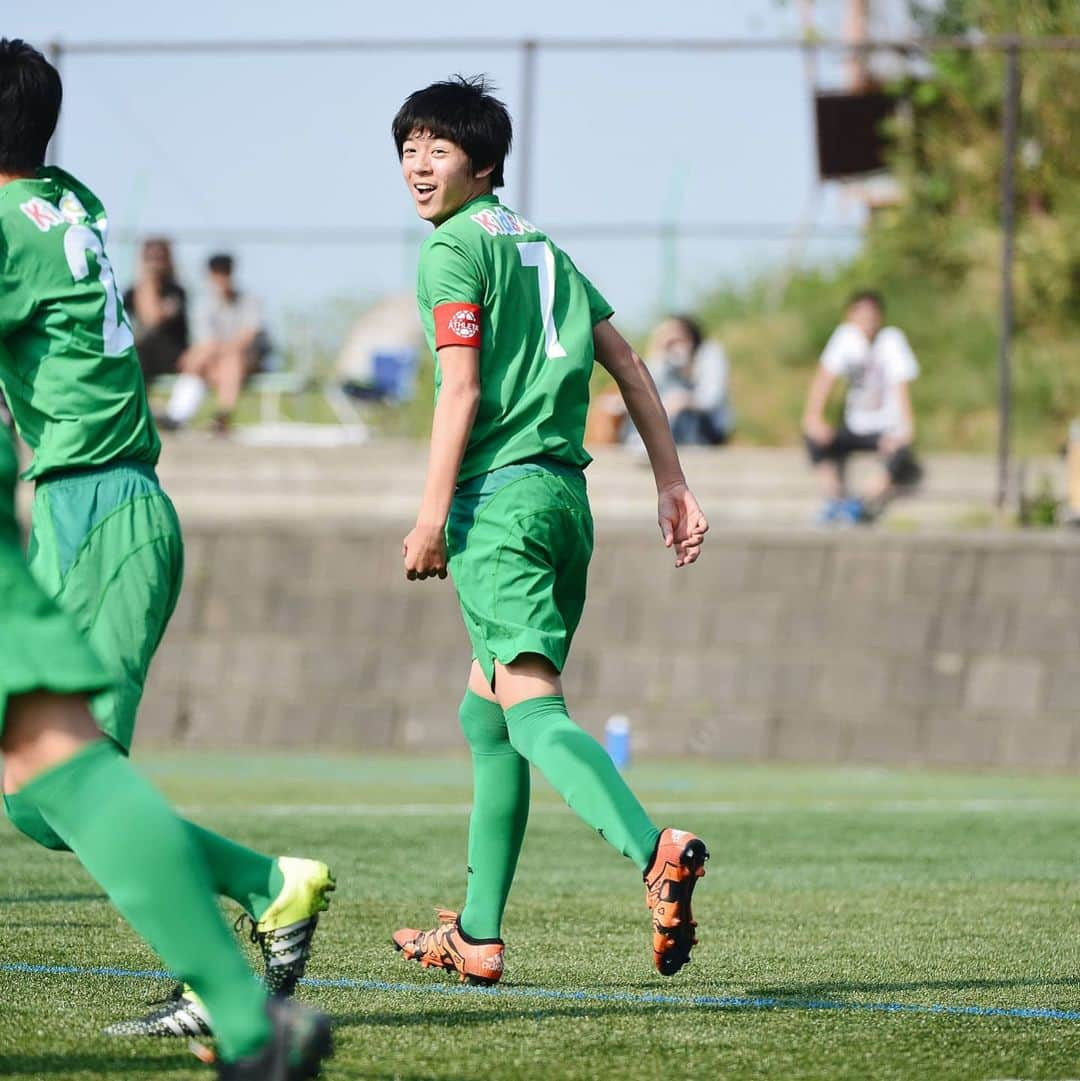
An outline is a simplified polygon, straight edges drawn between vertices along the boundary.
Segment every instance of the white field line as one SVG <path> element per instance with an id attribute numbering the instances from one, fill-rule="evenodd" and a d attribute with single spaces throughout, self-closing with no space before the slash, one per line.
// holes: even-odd
<path id="1" fill-rule="evenodd" d="M 680 801 L 668 802 L 647 801 L 650 812 L 660 815 L 669 814 L 767 815 L 778 814 L 933 814 L 948 813 L 975 814 L 1007 812 L 1034 813 L 1051 811 L 1080 813 L 1080 800 L 1027 798 L 985 798 L 962 800 L 934 799 L 921 800 L 785 802 Z M 462 816 L 470 813 L 471 805 L 467 803 L 420 803 L 382 804 L 356 802 L 339 804 L 319 803 L 233 805 L 212 803 L 183 805 L 180 810 L 186 815 L 223 813 L 264 817 L 304 815 L 315 816 L 400 817 L 431 817 Z M 530 814 L 566 813 L 562 804 L 533 804 Z"/>

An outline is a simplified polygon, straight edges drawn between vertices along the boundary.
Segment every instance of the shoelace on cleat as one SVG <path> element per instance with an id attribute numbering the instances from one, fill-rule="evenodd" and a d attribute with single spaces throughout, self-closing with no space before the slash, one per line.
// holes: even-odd
<path id="1" fill-rule="evenodd" d="M 249 924 L 250 928 L 247 931 L 251 943 L 259 945 L 259 937 L 256 921 L 246 913 L 242 913 L 235 922 L 233 927 L 234 933 L 242 936 L 245 932 L 245 923 Z"/>

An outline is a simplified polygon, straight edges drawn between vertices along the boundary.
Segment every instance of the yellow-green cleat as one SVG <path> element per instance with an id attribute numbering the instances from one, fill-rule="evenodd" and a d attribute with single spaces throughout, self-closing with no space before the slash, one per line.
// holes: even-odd
<path id="1" fill-rule="evenodd" d="M 250 938 L 260 948 L 265 968 L 264 983 L 269 993 L 276 997 L 290 997 L 304 972 L 320 913 L 327 910 L 335 881 L 327 865 L 319 861 L 282 856 L 276 862 L 284 878 L 284 886 L 258 922 L 245 914 L 236 922 L 237 931 L 246 923 L 251 925 Z M 202 1002 L 189 986 L 178 984 L 164 1000 L 150 1003 L 152 1009 L 138 1019 L 112 1024 L 104 1031 L 113 1036 L 195 1037 L 212 1035 L 210 1019 Z"/>
<path id="2" fill-rule="evenodd" d="M 244 915 L 238 923 L 251 922 L 251 940 L 259 946 L 265 966 L 264 981 L 269 992 L 276 996 L 290 996 L 304 972 L 320 913 L 329 909 L 330 894 L 335 888 L 335 880 L 327 865 L 319 861 L 281 856 L 276 862 L 285 880 L 281 891 L 257 922 Z"/>

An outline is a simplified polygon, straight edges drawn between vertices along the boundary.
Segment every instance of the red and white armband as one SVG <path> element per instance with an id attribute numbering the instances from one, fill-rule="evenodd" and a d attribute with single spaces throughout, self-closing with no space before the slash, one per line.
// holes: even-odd
<path id="1" fill-rule="evenodd" d="M 480 349 L 481 345 L 481 309 L 479 305 L 468 303 L 448 302 L 434 306 L 435 345 L 437 350 L 446 346 L 459 345 Z"/>

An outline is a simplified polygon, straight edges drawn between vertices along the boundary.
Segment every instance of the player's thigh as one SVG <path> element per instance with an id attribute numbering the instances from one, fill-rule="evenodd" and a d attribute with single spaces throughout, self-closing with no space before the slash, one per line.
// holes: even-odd
<path id="1" fill-rule="evenodd" d="M 5 531 L 0 538 L 0 643 L 0 735 L 3 731 L 8 702 L 12 698 L 43 690 L 64 694 L 98 691 L 107 685 L 109 678 L 104 666 L 93 654 L 71 620 L 48 599 L 28 571 L 23 554 L 11 534 Z"/>
<path id="2" fill-rule="evenodd" d="M 506 664 L 520 653 L 532 652 L 548 658 L 560 670 L 581 614 L 588 563 L 592 546 L 592 527 L 582 480 L 580 498 L 559 476 L 540 471 L 512 482 L 494 495 L 476 516 L 463 549 L 452 556 L 451 569 L 467 620 L 487 625 L 489 640 L 498 640 L 495 657 Z"/>
<path id="3" fill-rule="evenodd" d="M 594 532 L 593 521 L 583 478 L 560 478 L 563 488 L 563 501 L 556 520 L 552 546 L 556 556 L 555 600 L 568 635 L 571 639 L 580 622 L 587 594 L 588 573 L 594 548 Z"/>
<path id="4" fill-rule="evenodd" d="M 37 513 L 44 508 L 35 506 L 35 571 L 45 580 L 59 583 L 54 593 L 57 603 L 70 614 L 92 648 L 113 676 L 113 687 L 92 700 L 92 710 L 103 730 L 125 749 L 130 748 L 136 714 L 149 666 L 176 604 L 182 579 L 183 557 L 182 535 L 171 503 L 155 482 L 138 477 L 103 477 L 96 494 L 112 508 L 100 521 L 83 520 L 86 492 L 49 492 L 48 515 Z M 81 523 L 84 533 L 76 543 L 64 536 L 65 513 L 73 524 Z"/>

